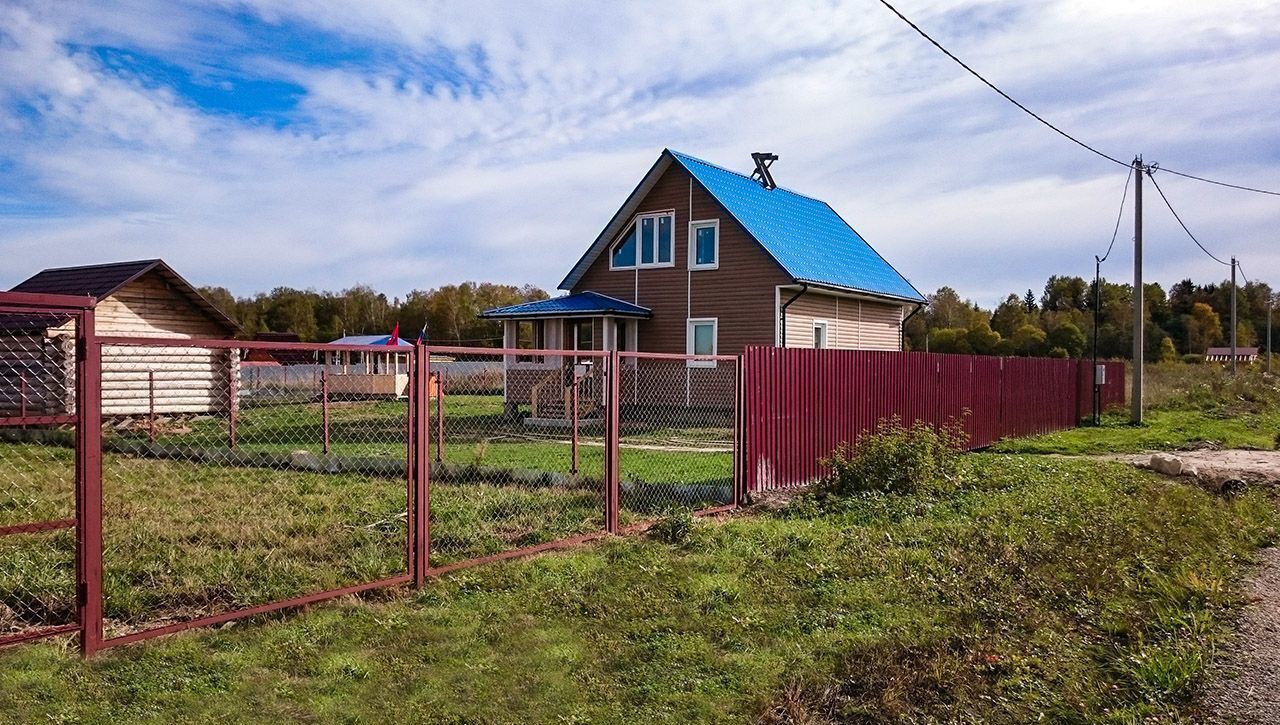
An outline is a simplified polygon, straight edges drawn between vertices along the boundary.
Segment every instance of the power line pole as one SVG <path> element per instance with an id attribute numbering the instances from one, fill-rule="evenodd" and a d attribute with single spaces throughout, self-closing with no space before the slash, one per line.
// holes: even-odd
<path id="1" fill-rule="evenodd" d="M 1272 314 L 1275 298 L 1274 294 L 1269 294 L 1268 299 L 1267 334 L 1267 356 L 1265 372 L 1269 375 L 1272 373 L 1272 358 L 1273 354 L 1272 345 Z"/>
<path id="2" fill-rule="evenodd" d="M 1095 291 L 1093 308 L 1092 365 L 1092 378 L 1093 382 L 1092 391 L 1092 422 L 1095 427 L 1100 424 L 1100 388 L 1098 378 L 1098 349 L 1101 293 L 1100 282 L 1100 265 L 1101 259 L 1095 255 Z"/>
<path id="3" fill-rule="evenodd" d="M 1135 172 L 1135 225 L 1134 248 L 1134 281 L 1133 296 L 1134 310 L 1133 369 L 1131 399 L 1131 424 L 1138 425 L 1143 422 L 1143 391 L 1144 297 L 1142 264 L 1143 259 L 1142 218 L 1142 175 L 1145 169 L 1140 155 L 1133 160 Z"/>
<path id="4" fill-rule="evenodd" d="M 1231 371 L 1234 376 L 1237 372 L 1237 265 L 1237 259 L 1233 256 L 1231 259 L 1231 315 L 1230 320 L 1231 328 L 1230 333 Z"/>

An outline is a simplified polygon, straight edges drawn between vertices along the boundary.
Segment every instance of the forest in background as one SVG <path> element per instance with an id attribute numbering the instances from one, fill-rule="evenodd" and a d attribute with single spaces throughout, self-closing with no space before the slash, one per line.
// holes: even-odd
<path id="1" fill-rule="evenodd" d="M 530 284 L 522 287 L 489 283 L 464 282 L 426 290 L 413 290 L 403 298 L 391 298 L 365 285 L 357 285 L 339 292 L 294 289 L 283 287 L 249 297 L 238 298 L 222 287 L 207 287 L 199 289 L 203 295 L 241 325 L 243 338 L 263 332 L 293 332 L 306 342 L 328 342 L 347 335 L 389 334 L 398 323 L 401 338 L 414 342 L 425 323 L 428 340 L 438 344 L 460 344 L 495 347 L 501 345 L 502 323 L 479 318 L 480 313 L 488 309 L 549 297 L 547 292 Z"/>
<path id="2" fill-rule="evenodd" d="M 361 284 L 339 292 L 279 288 L 249 297 L 236 297 L 223 287 L 202 287 L 201 292 L 242 326 L 246 338 L 261 332 L 294 332 L 304 341 L 327 342 L 349 334 L 388 334 L 399 323 L 401 337 L 413 341 L 425 323 L 429 342 L 497 347 L 502 339 L 501 323 L 478 318 L 484 310 L 550 296 L 539 287 L 465 282 L 409 292 L 404 298 L 392 298 Z M 1012 293 L 994 309 L 985 309 L 946 286 L 927 296 L 930 304 L 907 321 L 904 331 L 906 349 L 954 353 L 1029 356 L 1083 357 L 1091 353 L 1095 284 L 1080 277 L 1051 275 L 1039 295 L 1029 288 L 1024 294 Z M 1170 360 L 1203 354 L 1207 348 L 1229 342 L 1230 282 L 1198 284 L 1186 278 L 1166 290 L 1158 283 L 1145 284 L 1145 355 L 1148 360 Z M 1098 332 L 1100 357 L 1127 358 L 1131 357 L 1132 313 L 1132 285 L 1102 281 Z M 1265 346 L 1267 309 L 1275 294 L 1266 283 L 1250 282 L 1238 287 L 1238 346 Z"/>
<path id="3" fill-rule="evenodd" d="M 928 296 L 930 305 L 907 321 L 904 332 L 908 349 L 940 352 L 1032 356 L 1079 357 L 1091 355 L 1096 285 L 1080 277 L 1051 275 L 1039 296 L 1029 289 L 1023 294 L 1011 293 L 993 310 L 984 309 L 945 286 Z M 1231 282 L 1198 284 L 1186 278 L 1166 290 L 1158 283 L 1144 284 L 1144 358 L 1149 361 L 1167 361 L 1203 355 L 1207 348 L 1229 343 L 1231 296 Z M 1098 330 L 1099 357 L 1115 359 L 1132 357 L 1133 286 L 1102 280 Z M 1265 346 L 1268 307 L 1274 300 L 1274 293 L 1266 283 L 1252 282 L 1237 287 L 1237 343 L 1239 347 Z"/>

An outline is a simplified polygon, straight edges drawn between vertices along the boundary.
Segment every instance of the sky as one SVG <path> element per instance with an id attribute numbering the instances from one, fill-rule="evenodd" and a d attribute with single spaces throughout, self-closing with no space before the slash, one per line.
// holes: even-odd
<path id="1" fill-rule="evenodd" d="M 924 293 L 946 284 L 989 307 L 1012 291 L 1040 290 L 1049 274 L 1091 275 L 1114 230 L 1127 171 L 1079 148 L 1031 120 L 947 59 L 874 0 L 840 2 L 600 3 L 395 0 L 125 0 L 93 2 L 0 0 L 0 286 L 7 288 L 45 267 L 162 257 L 195 284 L 224 286 L 240 296 L 281 286 L 337 290 L 362 282 L 393 296 L 469 279 L 555 288 L 665 146 L 749 173 L 751 151 L 775 152 L 774 178 L 783 186 L 826 200 Z M 899 0 L 898 8 L 983 74 L 1048 119 L 1108 154 L 1253 186 L 1280 190 L 1280 4 L 1266 2 Z M 1239 255 L 1245 276 L 1280 283 L 1280 198 L 1224 189 L 1158 172 L 1157 179 L 1191 231 L 1220 258 Z M 1222 281 L 1230 272 L 1194 247 L 1148 184 L 1144 212 L 1147 279 Z M 1103 275 L 1132 280 L 1131 207 Z"/>

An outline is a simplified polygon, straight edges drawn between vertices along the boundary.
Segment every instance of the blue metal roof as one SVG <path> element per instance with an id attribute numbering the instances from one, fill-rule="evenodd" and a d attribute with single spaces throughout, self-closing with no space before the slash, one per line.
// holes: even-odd
<path id="1" fill-rule="evenodd" d="M 388 345 L 388 341 L 391 339 L 391 335 L 349 335 L 330 342 L 329 344 L 342 345 L 377 345 L 393 347 L 413 347 L 412 343 L 407 341 L 402 338 L 397 338 L 395 345 Z"/>
<path id="2" fill-rule="evenodd" d="M 770 190 L 751 178 L 681 153 L 668 150 L 672 157 L 686 169 L 764 248 L 793 279 L 800 281 L 924 302 L 924 297 L 825 202 L 780 187 Z"/>
<path id="3" fill-rule="evenodd" d="M 585 291 L 550 299 L 533 301 L 489 310 L 482 313 L 481 317 L 492 318 L 601 315 L 605 314 L 648 318 L 652 312 L 647 308 L 592 291 Z"/>

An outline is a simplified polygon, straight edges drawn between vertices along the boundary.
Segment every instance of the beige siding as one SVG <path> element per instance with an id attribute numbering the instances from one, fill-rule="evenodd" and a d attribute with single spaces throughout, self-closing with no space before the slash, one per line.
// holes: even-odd
<path id="1" fill-rule="evenodd" d="M 150 411 L 152 393 L 148 375 L 154 373 L 155 411 L 159 415 L 182 414 L 227 414 L 236 401 L 229 391 L 233 379 L 239 379 L 239 352 L 196 348 L 104 346 L 102 360 L 102 395 L 104 415 L 143 415 Z M 96 334 L 102 336 L 155 337 L 193 339 L 224 339 L 230 336 L 227 329 L 189 301 L 185 295 L 171 287 L 161 275 L 153 272 L 130 283 L 98 303 L 95 309 Z M 50 335 L 71 332 L 68 324 L 67 329 L 51 330 Z"/>
<path id="2" fill-rule="evenodd" d="M 814 343 L 814 321 L 825 320 L 828 326 L 828 348 L 836 349 L 898 350 L 900 343 L 899 335 L 902 307 L 898 305 L 811 292 L 807 292 L 788 307 L 786 315 L 786 343 L 788 347 L 812 347 Z M 791 295 L 783 290 L 783 302 Z"/>

